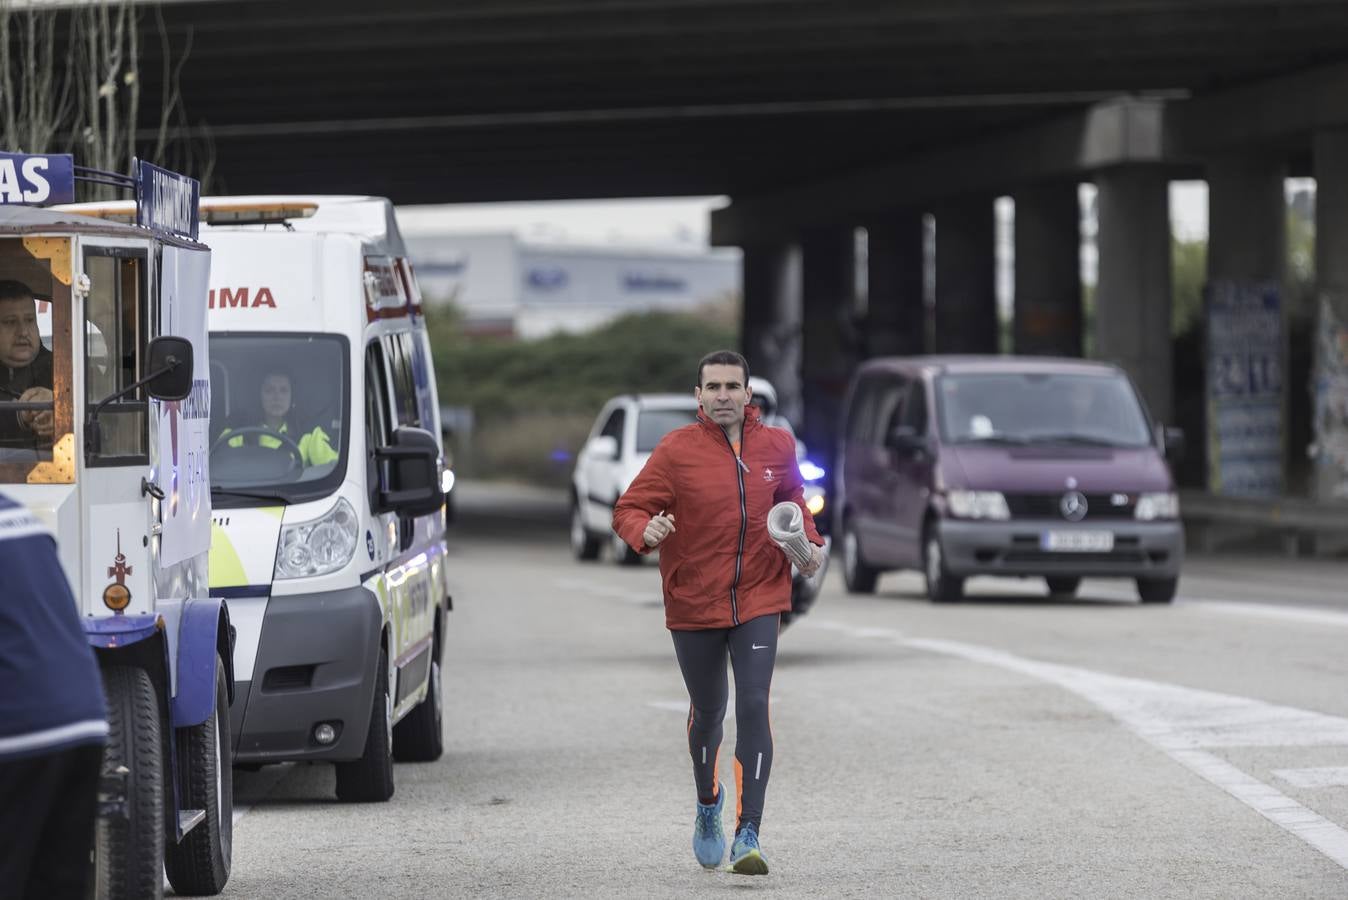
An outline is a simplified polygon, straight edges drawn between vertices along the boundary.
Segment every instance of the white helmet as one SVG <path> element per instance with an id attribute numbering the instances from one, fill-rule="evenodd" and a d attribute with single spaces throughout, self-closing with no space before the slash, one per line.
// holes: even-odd
<path id="1" fill-rule="evenodd" d="M 758 376 L 750 376 L 748 383 L 751 393 L 751 402 L 759 406 L 762 414 L 765 419 L 775 416 L 778 408 L 778 398 L 777 393 L 770 381 Z"/>

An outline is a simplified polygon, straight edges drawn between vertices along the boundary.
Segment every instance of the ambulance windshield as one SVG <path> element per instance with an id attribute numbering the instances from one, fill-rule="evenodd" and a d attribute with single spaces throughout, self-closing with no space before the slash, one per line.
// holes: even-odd
<path id="1" fill-rule="evenodd" d="M 348 430 L 347 343 L 335 335 L 218 333 L 210 336 L 211 397 L 210 472 L 216 505 L 255 505 L 257 500 L 273 497 L 285 503 L 319 498 L 333 490 L 343 479 Z"/>

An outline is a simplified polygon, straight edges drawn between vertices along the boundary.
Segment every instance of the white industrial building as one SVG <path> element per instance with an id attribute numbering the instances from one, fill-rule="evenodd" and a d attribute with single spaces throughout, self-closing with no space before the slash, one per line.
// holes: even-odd
<path id="1" fill-rule="evenodd" d="M 421 234 L 405 238 L 426 305 L 455 303 L 464 315 L 465 329 L 472 333 L 510 335 L 530 340 L 560 331 L 587 331 L 627 313 L 657 310 L 691 310 L 711 304 L 735 302 L 740 290 L 740 252 L 736 249 L 716 249 L 697 252 L 642 250 L 605 246 L 586 247 L 528 243 L 509 233 L 477 234 L 452 232 L 440 234 Z"/>

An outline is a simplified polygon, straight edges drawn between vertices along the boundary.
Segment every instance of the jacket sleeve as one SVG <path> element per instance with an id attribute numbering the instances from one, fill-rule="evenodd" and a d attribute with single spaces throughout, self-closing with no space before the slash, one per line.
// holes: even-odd
<path id="1" fill-rule="evenodd" d="M 670 463 L 670 453 L 666 441 L 661 441 L 636 477 L 615 505 L 613 517 L 613 529 L 628 546 L 639 553 L 649 553 L 653 549 L 645 545 L 643 533 L 651 518 L 660 513 L 671 509 L 674 501 L 674 492 Z"/>
<path id="2" fill-rule="evenodd" d="M 787 467 L 774 494 L 774 502 L 790 501 L 801 507 L 806 534 L 809 540 L 817 546 L 823 546 L 824 541 L 818 532 L 811 513 L 804 502 L 804 483 L 795 459 L 795 443 L 793 438 L 783 432 L 790 444 L 789 450 L 791 462 Z"/>

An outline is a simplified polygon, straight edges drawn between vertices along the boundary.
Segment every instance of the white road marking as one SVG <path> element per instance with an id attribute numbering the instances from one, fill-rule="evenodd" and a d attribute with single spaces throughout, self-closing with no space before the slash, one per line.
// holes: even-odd
<path id="1" fill-rule="evenodd" d="M 1246 603 L 1196 598 L 1192 599 L 1184 598 L 1183 605 L 1201 608 L 1210 611 L 1254 618 L 1275 619 L 1313 625 L 1325 625 L 1348 628 L 1348 613 L 1334 610 L 1299 607 L 1287 607 L 1268 604 Z"/>
<path id="2" fill-rule="evenodd" d="M 599 596 L 617 600 L 635 605 L 646 606 L 659 605 L 662 601 L 659 590 L 643 592 L 637 592 L 604 583 L 572 578 L 560 578 L 554 580 L 554 584 L 561 589 L 592 596 Z"/>
<path id="3" fill-rule="evenodd" d="M 1348 786 L 1348 765 L 1339 767 L 1329 767 L 1290 769 L 1277 769 L 1272 771 L 1274 775 L 1296 787 L 1303 788 L 1318 788 Z"/>

